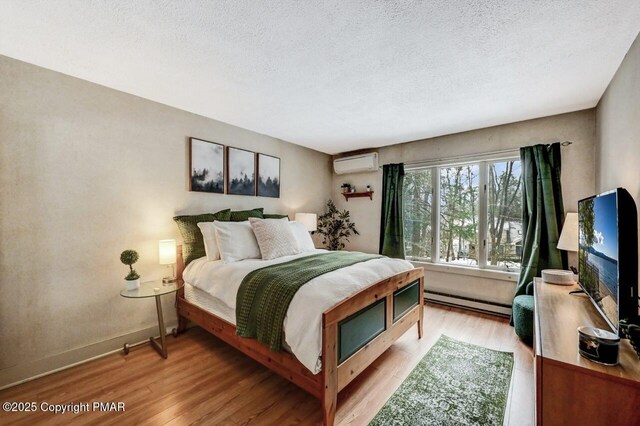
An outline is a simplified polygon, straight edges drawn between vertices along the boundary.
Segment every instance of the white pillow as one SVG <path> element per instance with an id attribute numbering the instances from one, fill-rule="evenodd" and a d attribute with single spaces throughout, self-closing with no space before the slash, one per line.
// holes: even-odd
<path id="1" fill-rule="evenodd" d="M 214 221 L 216 237 L 221 258 L 225 263 L 229 263 L 247 259 L 259 259 L 261 256 L 260 250 L 251 226 L 248 221 L 240 222 L 226 222 Z"/>
<path id="2" fill-rule="evenodd" d="M 214 222 L 201 222 L 197 224 L 201 232 L 203 237 L 206 255 L 207 259 L 211 261 L 220 260 L 220 253 L 215 232 L 215 226 Z"/>
<path id="3" fill-rule="evenodd" d="M 270 260 L 289 255 L 299 254 L 300 250 L 298 243 L 287 218 L 279 219 L 267 219 L 249 218 L 249 222 L 254 232 L 263 260 Z"/>
<path id="4" fill-rule="evenodd" d="M 310 235 L 308 230 L 305 225 L 299 222 L 291 221 L 293 222 L 289 222 L 300 249 L 300 253 L 301 252 L 315 251 L 315 246 L 313 241 Z"/>

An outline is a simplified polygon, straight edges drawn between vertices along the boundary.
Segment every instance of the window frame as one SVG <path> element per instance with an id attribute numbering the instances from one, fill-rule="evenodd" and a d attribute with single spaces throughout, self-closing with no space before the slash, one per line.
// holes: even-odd
<path id="1" fill-rule="evenodd" d="M 431 170 L 432 186 L 432 195 L 431 218 L 430 222 L 432 239 L 431 244 L 431 257 L 427 259 L 415 260 L 405 258 L 406 260 L 417 263 L 425 263 L 441 265 L 454 268 L 465 268 L 475 270 L 485 270 L 512 273 L 519 273 L 521 267 L 493 266 L 488 263 L 488 189 L 489 164 L 498 162 L 521 161 L 520 156 L 515 154 L 510 155 L 498 156 L 492 158 L 482 156 L 475 159 L 470 159 L 463 161 L 452 161 L 440 160 L 431 165 L 426 164 L 404 167 L 407 173 L 416 172 L 426 170 Z M 479 174 L 478 227 L 478 266 L 458 265 L 441 262 L 439 249 L 440 239 L 440 169 L 468 165 L 470 164 L 479 165 Z"/>

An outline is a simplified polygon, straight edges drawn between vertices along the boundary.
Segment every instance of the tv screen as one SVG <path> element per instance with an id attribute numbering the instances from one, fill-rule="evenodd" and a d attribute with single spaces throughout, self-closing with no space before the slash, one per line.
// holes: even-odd
<path id="1" fill-rule="evenodd" d="M 617 331 L 619 319 L 637 316 L 637 303 L 635 293 L 637 282 L 637 255 L 637 235 L 635 202 L 623 188 L 581 200 L 578 205 L 579 225 L 579 283 L 614 331 Z"/>

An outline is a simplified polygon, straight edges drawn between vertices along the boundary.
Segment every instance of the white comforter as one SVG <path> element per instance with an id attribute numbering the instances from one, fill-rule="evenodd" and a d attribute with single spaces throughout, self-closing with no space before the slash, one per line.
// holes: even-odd
<path id="1" fill-rule="evenodd" d="M 318 373 L 321 368 L 321 359 L 322 313 L 330 307 L 372 284 L 385 278 L 413 268 L 409 262 L 400 259 L 380 258 L 359 263 L 319 276 L 301 287 L 295 295 L 289 307 L 284 323 L 285 342 L 299 361 L 313 373 Z M 326 251 L 318 249 L 314 251 L 267 261 L 259 260 L 245 260 L 226 264 L 221 261 L 209 261 L 203 258 L 191 262 L 184 271 L 183 277 L 186 282 L 220 300 L 235 311 L 236 307 L 236 296 L 243 278 L 255 269 Z"/>

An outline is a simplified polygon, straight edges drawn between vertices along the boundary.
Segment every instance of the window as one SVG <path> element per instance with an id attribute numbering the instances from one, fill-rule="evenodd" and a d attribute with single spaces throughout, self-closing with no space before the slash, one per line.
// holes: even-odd
<path id="1" fill-rule="evenodd" d="M 440 168 L 440 218 L 439 223 L 440 233 L 439 256 L 440 262 L 473 266 L 478 266 L 478 209 L 479 187 L 479 165 L 464 165 L 466 166 L 445 167 Z"/>
<path id="2" fill-rule="evenodd" d="M 431 222 L 433 193 L 432 176 L 432 169 L 423 169 L 405 175 L 404 184 L 404 215 L 405 255 L 414 260 L 430 260 L 432 243 Z"/>
<path id="3" fill-rule="evenodd" d="M 522 213 L 520 161 L 502 161 L 490 163 L 488 169 L 487 207 L 488 211 L 487 236 L 487 265 L 494 266 L 519 268 L 522 249 Z"/>
<path id="4" fill-rule="evenodd" d="M 522 249 L 522 227 L 521 172 L 520 161 L 516 158 L 492 161 L 479 161 L 469 163 L 407 169 L 404 182 L 404 213 L 405 251 L 407 259 L 473 267 L 513 270 L 519 268 Z"/>

